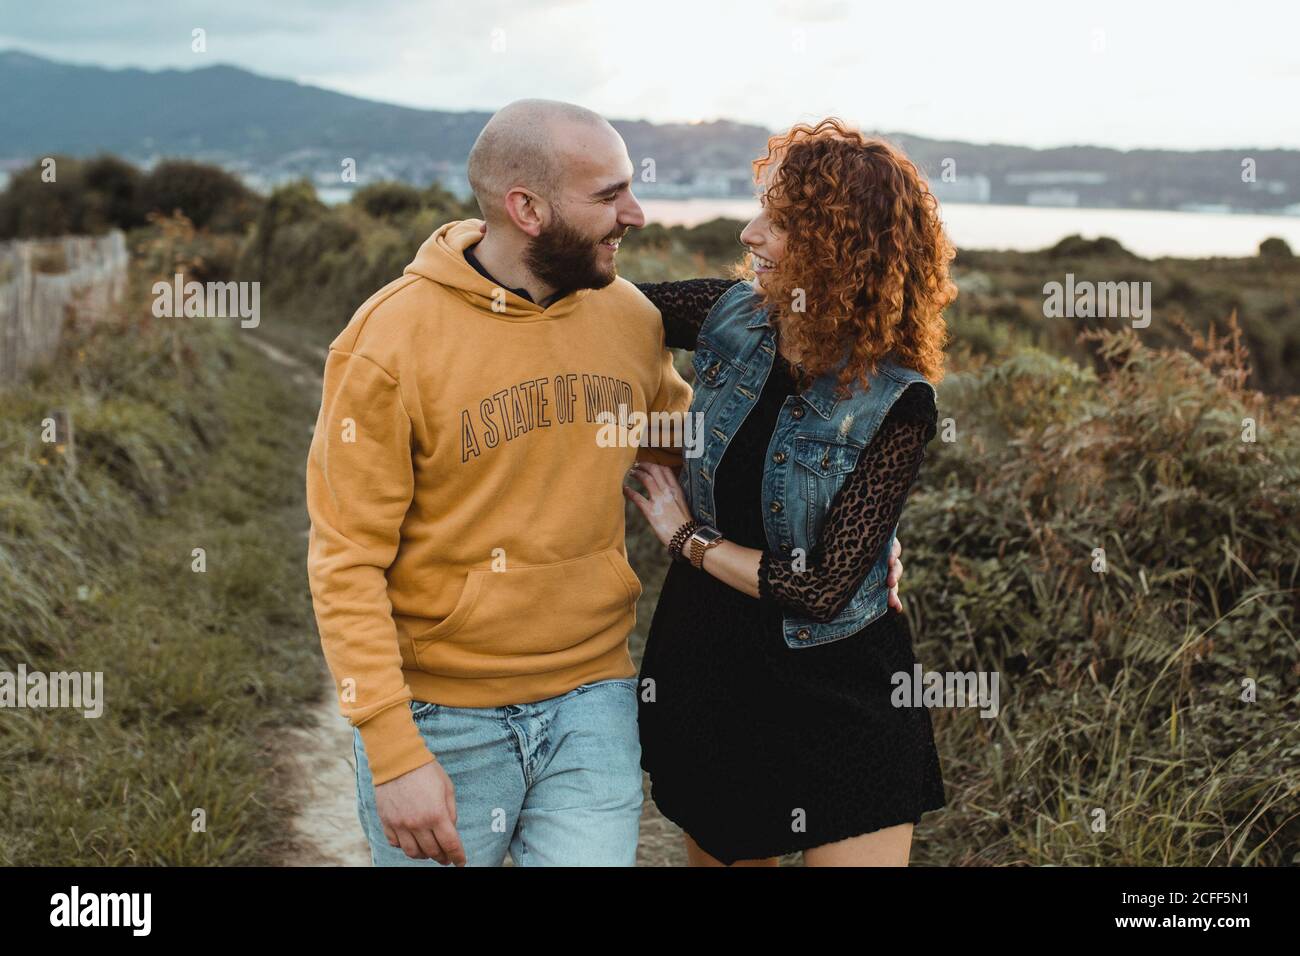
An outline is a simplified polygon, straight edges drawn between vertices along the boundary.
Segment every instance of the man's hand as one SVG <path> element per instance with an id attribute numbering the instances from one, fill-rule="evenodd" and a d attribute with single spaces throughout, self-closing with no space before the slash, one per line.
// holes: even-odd
<path id="1" fill-rule="evenodd" d="M 400 846 L 411 859 L 432 859 L 443 864 L 466 865 L 466 856 L 455 827 L 456 813 L 453 782 L 436 760 L 375 787 L 376 803 L 379 817 L 390 845 Z"/>
<path id="2" fill-rule="evenodd" d="M 886 583 L 889 590 L 888 595 L 888 606 L 902 612 L 902 605 L 897 592 L 897 585 L 903 574 L 903 566 L 899 558 L 902 549 L 899 541 L 895 538 L 891 552 L 889 568 Z"/>

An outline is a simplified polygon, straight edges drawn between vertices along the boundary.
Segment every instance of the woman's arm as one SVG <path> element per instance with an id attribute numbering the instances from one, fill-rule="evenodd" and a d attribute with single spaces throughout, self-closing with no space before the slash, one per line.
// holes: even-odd
<path id="1" fill-rule="evenodd" d="M 709 311 L 724 292 L 740 280 L 720 278 L 703 278 L 659 283 L 636 283 L 637 288 L 660 310 L 663 319 L 666 347 L 694 350 L 699 330 Z"/>
<path id="2" fill-rule="evenodd" d="M 916 385 L 906 390 L 890 411 L 877 434 L 833 502 L 817 544 L 799 571 L 793 562 L 763 550 L 748 548 L 727 541 L 705 552 L 702 568 L 728 585 L 751 596 L 771 599 L 793 612 L 820 621 L 831 620 L 852 597 L 888 539 L 923 462 L 925 445 L 935 436 L 937 414 L 929 389 Z M 681 524 L 666 501 L 658 508 L 672 526 L 669 535 Z M 661 490 L 648 483 L 654 499 L 661 497 Z"/>

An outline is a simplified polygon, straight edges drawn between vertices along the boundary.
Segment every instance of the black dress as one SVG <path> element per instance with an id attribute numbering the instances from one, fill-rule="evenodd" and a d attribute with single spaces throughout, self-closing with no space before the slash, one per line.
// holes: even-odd
<path id="1" fill-rule="evenodd" d="M 638 699 L 643 768 L 650 774 L 652 798 L 663 814 L 687 832 L 701 848 L 724 863 L 787 854 L 906 822 L 918 823 L 923 812 L 945 806 L 945 794 L 928 709 L 891 706 L 894 673 L 911 674 L 916 659 L 906 618 L 892 609 L 850 637 L 806 648 L 788 648 L 782 634 L 782 608 L 810 616 L 832 615 L 852 597 L 893 527 L 935 428 L 936 411 L 927 388 L 910 387 L 894 406 L 833 503 L 822 532 L 802 571 L 768 550 L 762 522 L 761 479 L 768 445 L 783 401 L 797 390 L 789 368 L 779 353 L 759 399 L 729 445 L 714 475 L 716 525 L 731 542 L 764 551 L 759 572 L 760 597 L 753 598 L 682 562 L 673 561 L 652 620 L 639 676 L 653 681 L 654 700 Z M 693 349 L 700 323 L 729 280 L 693 280 L 638 286 L 664 314 L 669 346 Z"/>

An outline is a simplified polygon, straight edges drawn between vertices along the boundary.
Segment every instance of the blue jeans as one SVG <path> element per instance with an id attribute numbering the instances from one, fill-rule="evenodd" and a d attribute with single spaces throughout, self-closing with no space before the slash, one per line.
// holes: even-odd
<path id="1" fill-rule="evenodd" d="M 454 784 L 458 832 L 470 866 L 500 866 L 508 851 L 516 866 L 634 866 L 643 798 L 636 678 L 602 680 L 579 686 L 563 695 L 531 703 L 483 708 L 463 708 L 413 700 L 409 705 L 422 737 Z M 373 782 L 359 731 L 354 729 L 358 814 L 376 866 L 449 866 L 432 860 L 409 858 L 401 847 L 389 844 L 377 812 Z"/>

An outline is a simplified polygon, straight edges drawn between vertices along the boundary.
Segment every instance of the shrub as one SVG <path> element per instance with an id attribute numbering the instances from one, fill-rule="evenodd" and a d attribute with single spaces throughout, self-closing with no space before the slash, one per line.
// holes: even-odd
<path id="1" fill-rule="evenodd" d="M 54 179 L 49 181 L 43 178 L 45 167 L 40 159 L 14 173 L 4 193 L 0 195 L 0 239 L 48 237 L 88 233 L 86 191 L 82 163 L 74 158 L 60 155 L 52 157 Z"/>
<path id="2" fill-rule="evenodd" d="M 255 219 L 260 201 L 239 179 L 218 167 L 189 161 L 173 160 L 160 163 L 144 178 L 141 188 L 141 207 L 146 212 L 156 212 L 167 217 L 178 209 L 199 228 L 209 228 L 219 231 L 240 231 Z"/>
<path id="3" fill-rule="evenodd" d="M 352 196 L 351 202 L 373 217 L 379 219 L 393 219 L 419 210 L 423 203 L 423 197 L 419 190 L 404 183 L 396 182 L 380 182 L 363 187 Z"/>
<path id="4" fill-rule="evenodd" d="M 1064 238 L 1048 250 L 1048 255 L 1053 258 L 1125 257 L 1133 257 L 1133 254 L 1126 249 L 1115 239 L 1103 236 L 1093 240 L 1085 239 L 1077 233 Z"/>
<path id="5" fill-rule="evenodd" d="M 144 211 L 141 207 L 140 191 L 143 177 L 136 167 L 114 156 L 100 155 L 87 161 L 83 168 L 84 183 L 90 208 L 87 213 L 87 222 L 92 233 L 113 227 L 128 230 L 145 224 Z"/>
<path id="6" fill-rule="evenodd" d="M 1007 362 L 951 376 L 942 384 L 940 417 L 954 419 L 957 441 L 937 444 L 898 534 L 915 561 L 911 600 L 927 670 L 994 671 L 1002 675 L 1002 715 L 984 722 L 967 711 L 938 709 L 934 717 L 952 790 L 971 796 L 938 820 L 937 841 L 976 846 L 965 862 L 1157 865 L 1287 863 L 1300 840 L 1300 828 L 1287 806 L 1298 786 L 1297 747 L 1280 731 L 1296 701 L 1293 627 L 1300 596 L 1300 442 L 1295 399 L 1271 401 L 1242 387 L 1248 372 L 1238 333 L 1191 337 L 1190 350 L 1150 349 L 1130 329 L 1090 334 L 1101 360 L 1099 373 L 1028 351 Z M 1259 422 L 1258 441 L 1243 441 L 1245 420 Z M 1109 819 L 1104 833 L 1091 828 L 1097 808 Z M 1258 698 L 1242 699 L 1252 683 Z"/>
<path id="7" fill-rule="evenodd" d="M 1270 237 L 1260 242 L 1258 253 L 1261 258 L 1282 259 L 1293 259 L 1293 253 L 1288 243 L 1280 237 Z"/>

